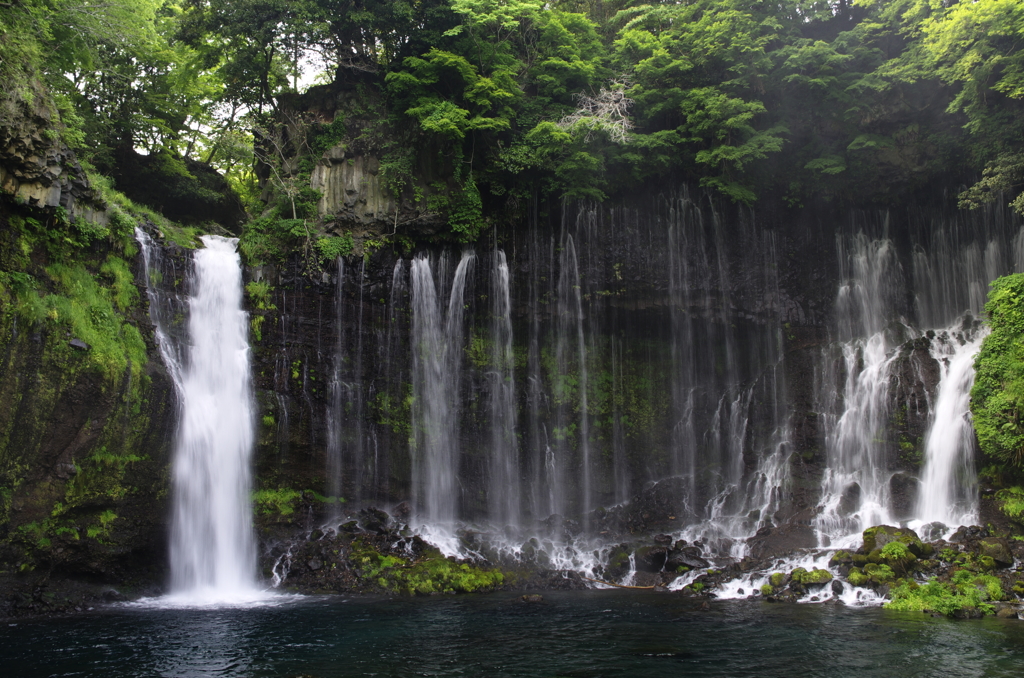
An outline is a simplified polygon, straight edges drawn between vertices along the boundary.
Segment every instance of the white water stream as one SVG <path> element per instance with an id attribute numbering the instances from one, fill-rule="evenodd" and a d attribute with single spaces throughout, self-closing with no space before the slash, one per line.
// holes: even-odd
<path id="1" fill-rule="evenodd" d="M 247 315 L 242 308 L 242 276 L 236 240 L 215 236 L 203 236 L 204 248 L 195 251 L 191 286 L 192 296 L 187 299 L 188 321 L 184 345 L 176 346 L 169 336 L 156 291 L 149 291 L 162 356 L 177 390 L 180 416 L 172 465 L 173 506 L 170 549 L 171 591 L 158 603 L 176 605 L 248 604 L 266 597 L 257 587 L 251 501 L 251 462 L 254 428 L 250 374 Z M 139 234 L 149 279 L 154 249 L 146 234 Z"/>

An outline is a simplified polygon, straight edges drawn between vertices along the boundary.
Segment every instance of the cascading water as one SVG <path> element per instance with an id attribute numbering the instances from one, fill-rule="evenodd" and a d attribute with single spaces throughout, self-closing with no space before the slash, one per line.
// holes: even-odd
<path id="1" fill-rule="evenodd" d="M 973 327 L 968 321 L 938 333 L 931 340 L 931 353 L 938 360 L 941 372 L 938 393 L 932 414 L 934 421 L 929 431 L 925 451 L 925 459 L 916 511 L 917 519 L 922 523 L 938 522 L 948 527 L 976 524 L 978 517 L 977 477 L 974 467 L 975 437 L 970 418 L 970 392 L 974 382 L 973 364 L 987 331 Z"/>
<path id="2" fill-rule="evenodd" d="M 490 478 L 489 509 L 491 521 L 500 526 L 515 526 L 520 520 L 520 492 L 518 446 L 517 440 L 513 342 L 511 316 L 509 269 L 504 251 L 496 250 L 494 254 L 491 288 L 492 311 L 490 364 L 488 373 L 490 408 Z"/>
<path id="3" fill-rule="evenodd" d="M 560 259 L 557 298 L 555 346 L 555 366 L 557 371 L 553 378 L 553 399 L 557 409 L 555 428 L 552 432 L 554 443 L 547 482 L 551 488 L 552 501 L 546 512 L 551 515 L 564 515 L 570 506 L 585 516 L 591 507 L 592 470 L 590 466 L 590 452 L 587 384 L 588 372 L 584 330 L 581 283 L 574 238 L 569 234 L 564 239 Z M 572 409 L 571 403 L 574 397 L 579 404 L 578 413 Z"/>
<path id="4" fill-rule="evenodd" d="M 973 361 L 985 332 L 973 318 L 983 308 L 988 282 L 1024 264 L 1006 253 L 1018 251 L 1019 233 L 1010 245 L 1008 225 L 983 219 L 928 224 L 928 245 L 914 244 L 911 254 L 914 309 L 920 326 L 943 328 L 923 332 L 911 326 L 901 313 L 906 287 L 893 242 L 884 236 L 873 240 L 862 233 L 837 239 L 843 281 L 835 304 L 842 358 L 824 360 L 820 375 L 819 409 L 825 422 L 828 463 L 822 486 L 822 497 L 815 523 L 821 545 L 853 543 L 865 527 L 899 520 L 891 487 L 897 472 L 886 452 L 886 426 L 908 414 L 906 403 L 893 408 L 893 384 L 906 391 L 908 374 L 897 369 L 915 350 L 903 342 L 923 336 L 938 378 L 932 395 L 922 373 L 910 378 L 921 384 L 929 426 L 924 436 L 923 462 L 914 502 L 903 514 L 915 526 L 936 522 L 951 528 L 977 521 L 977 482 L 974 466 L 974 438 L 969 411 L 970 388 L 973 383 Z"/>
<path id="5" fill-rule="evenodd" d="M 173 466 L 173 510 L 171 530 L 171 601 L 193 604 L 211 604 L 248 601 L 257 597 L 250 491 L 254 422 L 250 377 L 247 315 L 242 309 L 242 285 L 240 259 L 236 251 L 237 240 L 213 236 L 202 237 L 205 247 L 195 252 L 191 287 L 194 293 L 188 300 L 188 345 L 177 347 L 166 330 L 166 316 L 159 311 L 164 304 L 151 304 L 160 349 L 178 393 L 180 417 Z M 152 244 L 144 233 L 138 232 L 148 275 L 150 279 Z M 156 300 L 156 291 L 151 289 L 151 300 Z"/>
<path id="6" fill-rule="evenodd" d="M 834 363 L 826 359 L 820 410 L 824 414 L 827 464 L 821 487 L 820 511 L 814 520 L 820 544 L 829 545 L 858 535 L 869 526 L 889 522 L 889 471 L 878 436 L 888 422 L 890 369 L 894 355 L 889 351 L 894 343 L 886 331 L 895 311 L 895 298 L 902 287 L 902 273 L 893 244 L 887 239 L 871 240 L 861 232 L 848 240 L 840 236 L 837 241 L 842 281 L 836 302 L 836 317 L 839 334 L 841 355 Z M 844 408 L 839 414 L 831 408 L 839 400 Z M 838 383 L 840 373 L 845 380 L 841 387 Z"/>
<path id="7" fill-rule="evenodd" d="M 413 480 L 416 509 L 416 520 L 422 528 L 441 532 L 434 537 L 444 542 L 453 529 L 458 507 L 458 399 L 463 347 L 464 290 L 475 259 L 474 252 L 467 250 L 462 256 L 454 275 L 446 313 L 442 312 L 429 259 L 421 255 L 412 260 L 410 273 L 412 293 L 413 398 L 412 415 L 413 437 Z M 442 261 L 442 275 L 447 266 Z"/>
<path id="8" fill-rule="evenodd" d="M 344 358 L 344 334 L 342 330 L 344 318 L 343 292 L 344 270 L 344 259 L 338 256 L 336 266 L 335 307 L 335 321 L 337 330 L 333 359 L 333 367 L 329 384 L 329 398 L 326 416 L 328 489 L 332 497 L 342 497 L 343 464 L 342 432 L 342 412 L 344 404 L 344 386 L 342 380 L 342 365 Z M 333 518 L 338 518 L 339 503 L 334 503 L 333 508 Z"/>

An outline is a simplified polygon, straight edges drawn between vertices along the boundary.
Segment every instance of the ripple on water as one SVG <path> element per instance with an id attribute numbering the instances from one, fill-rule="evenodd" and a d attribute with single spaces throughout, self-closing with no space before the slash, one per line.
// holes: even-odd
<path id="1" fill-rule="evenodd" d="M 747 601 L 713 601 L 709 612 L 696 611 L 696 601 L 676 595 L 610 591 L 545 593 L 541 603 L 524 603 L 512 594 L 400 600 L 313 597 L 249 607 L 168 607 L 116 606 L 71 619 L 26 622 L 0 629 L 0 661 L 6 676 L 101 676 L 108 678 L 147 676 L 244 676 L 253 678 L 307 675 L 323 678 L 358 676 L 505 676 L 526 678 L 640 676 L 723 678 L 802 676 L 877 678 L 893 676 L 1018 676 L 1024 661 L 1024 623 L 996 619 L 962 622 L 872 608 L 851 608 L 841 605 L 792 605 Z"/>

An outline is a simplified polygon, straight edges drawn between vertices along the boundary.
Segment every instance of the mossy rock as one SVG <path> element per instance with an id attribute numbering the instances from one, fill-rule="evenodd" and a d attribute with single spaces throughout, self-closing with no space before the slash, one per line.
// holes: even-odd
<path id="1" fill-rule="evenodd" d="M 829 567 L 836 567 L 842 565 L 848 565 L 854 562 L 854 556 L 844 550 L 838 550 L 831 557 L 828 564 Z"/>
<path id="2" fill-rule="evenodd" d="M 893 541 L 898 541 L 906 545 L 909 550 L 917 557 L 927 557 L 926 552 L 930 551 L 915 532 L 908 528 L 901 528 L 885 525 L 881 525 L 866 529 L 863 533 L 863 544 L 861 552 L 867 554 L 871 554 L 876 550 L 880 551 L 887 544 Z"/>
<path id="3" fill-rule="evenodd" d="M 895 578 L 895 574 L 891 568 L 885 564 L 868 563 L 864 566 L 863 571 L 870 579 L 872 583 L 879 584 L 884 584 L 892 582 Z"/>
<path id="4" fill-rule="evenodd" d="M 824 570 L 817 568 L 813 568 L 810 572 L 803 568 L 796 568 L 790 574 L 791 581 L 804 586 L 809 586 L 822 585 L 832 581 L 833 575 L 828 570 Z"/>
<path id="5" fill-rule="evenodd" d="M 1014 558 L 1007 542 L 1003 539 L 995 537 L 988 537 L 978 541 L 978 554 L 981 559 L 987 558 L 993 561 L 993 567 L 1011 567 L 1014 563 Z"/>
<path id="6" fill-rule="evenodd" d="M 788 579 L 787 574 L 780 572 L 775 572 L 770 576 L 769 581 L 771 586 L 775 588 L 781 588 L 787 583 Z"/>
<path id="7" fill-rule="evenodd" d="M 847 577 L 847 581 L 852 585 L 856 587 L 863 587 L 870 583 L 870 577 L 863 573 L 860 568 L 853 568 Z"/>

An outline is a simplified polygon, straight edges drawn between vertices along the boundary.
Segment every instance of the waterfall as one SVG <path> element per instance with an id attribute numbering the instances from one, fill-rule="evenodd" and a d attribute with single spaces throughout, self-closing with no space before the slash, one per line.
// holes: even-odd
<path id="1" fill-rule="evenodd" d="M 251 458 L 254 430 L 250 377 L 247 315 L 242 309 L 242 280 L 236 240 L 213 236 L 202 237 L 205 248 L 195 251 L 191 283 L 192 295 L 188 300 L 187 344 L 177 341 L 168 327 L 169 317 L 154 285 L 148 285 L 157 340 L 178 394 L 180 416 L 173 462 L 173 508 L 170 549 L 172 598 L 192 605 L 250 600 L 256 595 L 255 551 L 251 512 Z M 155 249 L 146 234 L 137 232 L 149 281 L 152 277 Z"/>
<path id="2" fill-rule="evenodd" d="M 333 358 L 333 367 L 329 384 L 329 398 L 326 415 L 326 428 L 327 442 L 326 449 L 327 461 L 328 491 L 332 497 L 342 497 L 343 463 L 342 436 L 342 411 L 344 404 L 342 376 L 342 365 L 344 358 L 344 306 L 343 302 L 344 260 L 340 255 L 337 259 L 334 312 L 336 329 L 336 337 Z M 340 504 L 336 503 L 332 507 L 332 518 L 337 518 L 340 510 Z"/>
<path id="3" fill-rule="evenodd" d="M 938 360 L 941 372 L 937 398 L 932 411 L 933 422 L 926 442 L 925 459 L 916 514 L 922 523 L 938 522 L 950 527 L 974 524 L 978 518 L 977 477 L 974 467 L 975 439 L 970 416 L 970 392 L 974 382 L 973 362 L 988 331 L 963 331 L 963 326 L 956 326 L 936 334 L 931 341 L 931 353 Z"/>
<path id="4" fill-rule="evenodd" d="M 442 309 L 436 289 L 429 259 L 424 256 L 413 258 L 411 266 L 412 310 L 413 390 L 412 417 L 413 433 L 412 448 L 414 493 L 418 522 L 423 526 L 438 530 L 450 530 L 457 516 L 458 443 L 458 399 L 463 350 L 464 289 L 476 255 L 468 249 L 462 256 L 454 275 L 446 314 Z M 439 267 L 442 278 L 448 266 L 443 259 Z"/>
<path id="5" fill-rule="evenodd" d="M 517 440 L 513 340 L 511 317 L 510 284 L 509 269 L 504 251 L 496 250 L 494 254 L 491 281 L 491 298 L 492 306 L 490 367 L 488 374 L 490 409 L 490 491 L 488 496 L 491 519 L 499 526 L 517 525 L 520 520 L 520 492 L 518 446 Z"/>
<path id="6" fill-rule="evenodd" d="M 555 443 L 548 460 L 548 484 L 552 489 L 548 514 L 563 515 L 570 507 L 585 515 L 591 508 L 592 471 L 590 464 L 587 388 L 588 380 L 580 273 L 574 240 L 571 235 L 565 235 L 559 260 L 559 277 L 557 287 L 557 312 L 555 343 L 555 372 L 552 376 L 552 397 L 556 407 L 555 430 L 551 433 Z M 570 476 L 580 479 L 578 485 L 570 484 Z M 576 503 L 571 502 L 574 496 L 579 498 Z"/>
<path id="7" fill-rule="evenodd" d="M 879 436 L 888 423 L 890 367 L 896 355 L 890 351 L 895 342 L 890 339 L 887 326 L 893 318 L 903 279 L 895 248 L 888 238 L 870 239 L 861 232 L 848 239 L 839 235 L 837 243 L 841 272 L 841 282 L 835 308 L 841 355 L 837 362 L 827 359 L 819 410 L 824 416 L 827 464 L 821 486 L 820 512 L 814 520 L 819 542 L 824 545 L 857 535 L 868 526 L 889 522 L 889 483 L 891 476 Z M 831 409 L 837 401 L 844 408 L 840 414 Z"/>

